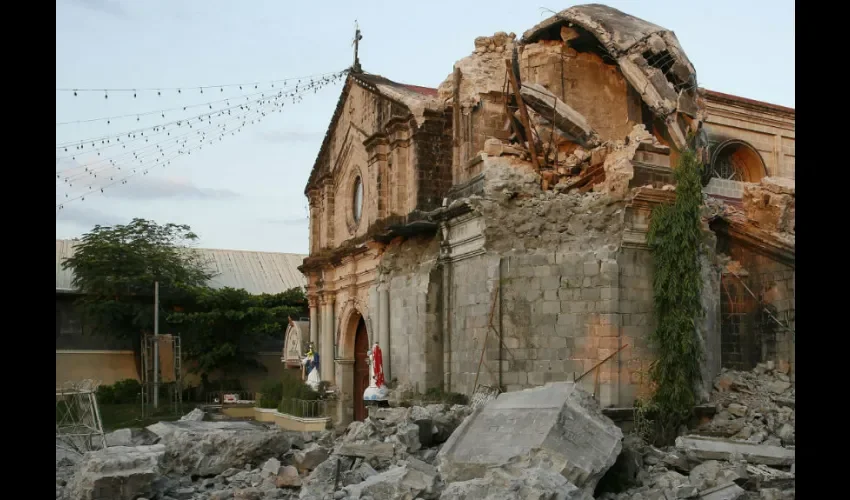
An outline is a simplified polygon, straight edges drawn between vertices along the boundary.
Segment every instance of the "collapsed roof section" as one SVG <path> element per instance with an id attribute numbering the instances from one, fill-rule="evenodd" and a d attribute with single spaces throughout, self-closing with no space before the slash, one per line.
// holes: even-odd
<path id="1" fill-rule="evenodd" d="M 520 44 L 530 44 L 545 40 L 561 40 L 567 34 L 573 47 L 583 43 L 590 50 L 601 52 L 605 59 L 615 62 L 628 82 L 640 95 L 643 101 L 654 114 L 664 122 L 670 136 L 678 149 L 685 149 L 688 126 L 695 130 L 702 117 L 698 101 L 696 72 L 673 32 L 605 5 L 589 4 L 571 7 L 547 19 L 525 32 Z M 588 35 L 594 39 L 596 43 L 588 39 Z"/>

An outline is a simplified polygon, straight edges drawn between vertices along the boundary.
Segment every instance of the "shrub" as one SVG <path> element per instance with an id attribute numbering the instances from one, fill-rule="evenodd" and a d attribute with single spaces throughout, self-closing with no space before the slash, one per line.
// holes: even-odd
<path id="1" fill-rule="evenodd" d="M 283 396 L 283 383 L 279 381 L 268 380 L 261 386 L 261 396 L 258 402 L 258 407 L 263 408 L 277 408 Z"/>
<path id="2" fill-rule="evenodd" d="M 113 386 L 109 385 L 102 385 L 97 388 L 96 394 L 97 400 L 99 404 L 115 404 L 115 392 Z"/>
<path id="3" fill-rule="evenodd" d="M 321 408 L 322 402 L 317 399 L 313 400 L 293 399 L 283 398 L 278 406 L 278 412 L 303 418 L 313 418 L 321 416 Z"/>
<path id="4" fill-rule="evenodd" d="M 129 404 L 138 402 L 141 392 L 141 385 L 136 379 L 124 379 L 112 385 L 103 385 L 99 386 L 96 393 L 99 404 Z"/>
<path id="5" fill-rule="evenodd" d="M 302 381 L 298 373 L 293 370 L 285 370 L 282 379 L 282 387 L 281 398 L 286 399 L 316 400 L 320 399 L 320 394 Z"/>
<path id="6" fill-rule="evenodd" d="M 320 404 L 321 394 L 313 389 L 301 380 L 299 372 L 292 370 L 286 370 L 283 375 L 281 386 L 281 397 L 276 405 L 279 412 L 299 417 L 318 417 L 320 412 Z"/>
<path id="7" fill-rule="evenodd" d="M 142 388 L 140 383 L 134 379 L 126 379 L 116 382 L 113 386 L 116 402 L 121 403 L 134 403 L 139 399 Z"/>

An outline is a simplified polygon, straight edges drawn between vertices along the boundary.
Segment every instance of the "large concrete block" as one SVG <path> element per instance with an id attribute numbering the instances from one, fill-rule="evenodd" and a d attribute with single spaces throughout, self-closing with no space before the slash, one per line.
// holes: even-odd
<path id="1" fill-rule="evenodd" d="M 151 494 L 152 480 L 161 473 L 160 463 L 165 451 L 165 446 L 161 444 L 133 447 L 119 446 L 100 450 L 86 454 L 80 466 L 69 483 L 68 488 L 71 498 L 83 500 L 131 500 Z"/>
<path id="2" fill-rule="evenodd" d="M 574 484 L 591 493 L 602 476 L 614 463 L 622 448 L 622 432 L 610 419 L 602 414 L 596 401 L 588 394 L 569 382 L 555 382 L 542 387 L 503 394 L 475 412 L 460 426 L 446 443 L 438 456 L 438 466 L 444 480 L 448 482 L 468 480 L 483 477 L 487 469 L 492 467 L 517 468 L 541 466 L 561 474 Z"/>

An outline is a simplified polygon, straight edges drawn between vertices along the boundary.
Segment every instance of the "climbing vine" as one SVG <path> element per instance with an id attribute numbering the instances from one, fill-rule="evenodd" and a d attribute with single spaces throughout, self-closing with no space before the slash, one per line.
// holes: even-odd
<path id="1" fill-rule="evenodd" d="M 654 260 L 653 292 L 656 327 L 649 338 L 656 348 L 657 357 L 650 370 L 650 376 L 654 389 L 652 397 L 641 410 L 649 420 L 652 440 L 663 444 L 673 440 L 679 427 L 687 422 L 696 401 L 695 389 L 701 380 L 700 367 L 702 352 L 697 333 L 697 323 L 703 314 L 701 299 L 701 279 L 699 255 L 701 242 L 700 206 L 702 202 L 701 176 L 702 166 L 694 151 L 684 150 L 674 172 L 676 183 L 676 198 L 672 204 L 659 205 L 653 209 L 647 240 Z"/>

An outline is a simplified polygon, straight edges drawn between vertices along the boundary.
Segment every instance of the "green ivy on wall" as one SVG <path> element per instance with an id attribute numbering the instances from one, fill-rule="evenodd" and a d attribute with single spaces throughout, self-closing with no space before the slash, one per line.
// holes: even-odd
<path id="1" fill-rule="evenodd" d="M 702 188 L 701 183 L 702 165 L 693 151 L 687 150 L 682 153 L 674 173 L 676 184 L 676 198 L 672 204 L 659 205 L 653 209 L 647 240 L 654 260 L 653 290 L 656 327 L 650 337 L 658 355 L 651 368 L 650 375 L 654 388 L 653 396 L 641 410 L 649 423 L 650 439 L 660 444 L 672 442 L 679 428 L 688 421 L 696 401 L 695 391 L 701 380 L 700 368 L 702 352 L 697 330 L 697 323 L 704 313 L 700 298 L 702 285 L 699 256 L 702 237 L 701 233 L 700 206 L 702 202 Z"/>

